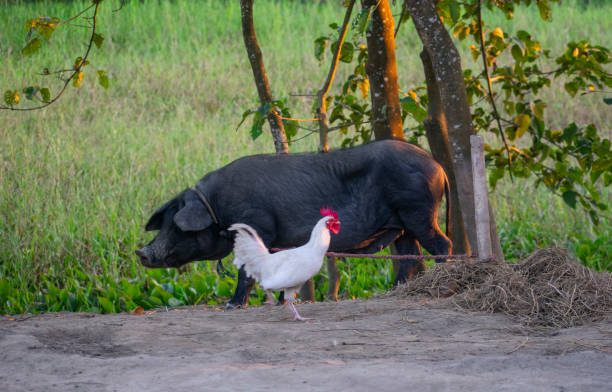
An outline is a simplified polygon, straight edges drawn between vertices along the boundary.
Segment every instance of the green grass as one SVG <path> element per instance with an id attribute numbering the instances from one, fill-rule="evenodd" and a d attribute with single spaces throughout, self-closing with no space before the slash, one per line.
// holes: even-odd
<path id="1" fill-rule="evenodd" d="M 144 232 L 144 224 L 156 207 L 209 172 L 243 155 L 274 151 L 269 135 L 251 142 L 247 126 L 235 131 L 243 110 L 259 106 L 241 35 L 239 6 L 233 2 L 179 0 L 147 3 L 129 2 L 120 12 L 112 13 L 113 3 L 103 4 L 99 31 L 106 38 L 102 49 L 94 51 L 81 88 L 70 88 L 61 100 L 45 110 L 25 113 L 0 111 L 0 313 L 76 310 L 109 312 L 167 305 L 224 302 L 228 297 L 235 280 L 218 277 L 208 262 L 193 263 L 182 275 L 175 270 L 148 270 L 140 266 L 132 252 L 154 236 Z M 592 267 L 611 270 L 612 247 L 609 212 L 597 232 L 590 226 L 585 213 L 571 209 L 542 189 L 534 189 L 529 181 L 502 185 L 493 199 L 505 253 L 513 260 L 539 247 L 555 244 L 566 247 Z M 309 117 L 311 100 L 288 95 L 320 88 L 327 71 L 327 63 L 319 64 L 313 57 L 313 39 L 329 32 L 328 23 L 341 21 L 343 11 L 332 1 L 320 5 L 297 1 L 259 1 L 255 8 L 256 29 L 275 96 L 287 98 L 295 116 Z M 37 74 L 44 67 L 55 69 L 69 65 L 83 50 L 87 39 L 82 28 L 63 29 L 36 55 L 22 60 L 20 52 L 25 37 L 24 21 L 39 14 L 66 18 L 79 12 L 85 2 L 43 2 L 0 2 L 0 91 L 44 82 Z M 561 50 L 563 40 L 593 37 L 594 43 L 612 47 L 610 32 L 612 5 L 582 9 L 574 5 L 556 9 L 553 24 L 537 22 L 537 11 L 517 12 L 513 23 L 493 16 L 490 23 L 501 23 L 505 30 L 527 28 L 546 46 Z M 342 265 L 341 297 L 365 297 L 390 288 L 392 271 L 389 262 L 352 259 Z M 612 115 L 595 95 L 569 102 L 556 88 L 548 93 L 550 117 L 560 124 L 571 121 L 592 122 L 609 132 Z M 418 56 L 421 47 L 410 23 L 405 24 L 397 44 L 401 89 L 406 91 L 420 83 L 423 77 Z M 112 78 L 109 90 L 97 86 L 94 72 L 104 68 Z M 312 137 L 294 143 L 292 151 L 314 150 L 317 141 Z M 327 288 L 323 270 L 316 280 L 319 300 Z M 260 304 L 263 294 L 258 290 L 251 303 Z M 462 48 L 465 65 L 472 61 L 466 49 Z M 340 68 L 338 82 L 351 70 Z M 612 196 L 606 189 L 608 202 Z"/>

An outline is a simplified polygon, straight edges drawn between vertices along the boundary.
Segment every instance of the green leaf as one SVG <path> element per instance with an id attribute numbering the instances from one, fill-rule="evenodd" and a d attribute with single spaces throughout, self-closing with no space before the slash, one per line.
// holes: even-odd
<path id="1" fill-rule="evenodd" d="M 523 60 L 523 51 L 521 47 L 519 45 L 515 44 L 514 44 L 511 49 L 511 54 L 515 61 L 520 62 Z"/>
<path id="2" fill-rule="evenodd" d="M 362 9 L 357 17 L 355 24 L 355 28 L 358 34 L 363 34 L 366 30 L 368 26 L 374 7 L 368 7 L 370 8 L 365 9 L 367 8 Z"/>
<path id="3" fill-rule="evenodd" d="M 566 90 L 570 95 L 570 96 L 574 97 L 578 91 L 579 87 L 577 83 L 578 82 L 573 81 L 572 82 L 568 82 L 564 84 L 564 86 Z"/>
<path id="4" fill-rule="evenodd" d="M 544 110 L 546 107 L 546 103 L 542 102 L 538 102 L 534 107 L 534 110 L 533 110 L 536 117 L 537 118 L 541 120 L 543 120 L 543 114 Z"/>
<path id="5" fill-rule="evenodd" d="M 608 105 L 612 105 L 612 98 L 603 98 L 604 103 L 606 103 Z"/>
<path id="6" fill-rule="evenodd" d="M 55 29 L 55 25 L 53 24 L 40 24 L 38 28 L 38 30 L 41 36 L 42 36 L 48 41 L 53 33 Z"/>
<path id="7" fill-rule="evenodd" d="M 98 70 L 99 82 L 100 85 L 106 89 L 109 87 L 109 79 L 106 73 L 106 71 L 102 70 Z"/>
<path id="8" fill-rule="evenodd" d="M 32 100 L 33 98 L 39 90 L 39 88 L 37 87 L 29 86 L 31 87 L 26 87 L 23 91 L 26 95 L 26 97 L 28 100 Z"/>
<path id="9" fill-rule="evenodd" d="M 11 106 L 11 105 L 19 103 L 19 92 L 16 90 L 6 90 L 4 94 L 4 100 L 7 105 Z"/>
<path id="10" fill-rule="evenodd" d="M 412 97 L 408 96 L 401 98 L 400 103 L 403 109 L 411 115 L 418 123 L 422 123 L 427 117 L 427 111 L 420 106 Z"/>
<path id="11" fill-rule="evenodd" d="M 516 132 L 514 136 L 514 140 L 519 138 L 525 133 L 529 126 L 531 121 L 531 117 L 527 114 L 522 113 L 522 114 L 517 115 L 514 120 L 514 123 L 517 127 Z"/>
<path id="12" fill-rule="evenodd" d="M 247 117 L 252 114 L 256 112 L 250 109 L 249 109 L 244 112 L 243 113 L 242 118 L 238 125 L 237 124 L 236 131 L 237 131 L 239 127 L 243 124 Z"/>
<path id="13" fill-rule="evenodd" d="M 571 208 L 575 208 L 576 204 L 577 193 L 571 190 L 566 190 L 562 195 L 562 197 L 566 204 L 568 204 Z"/>
<path id="14" fill-rule="evenodd" d="M 265 104 L 260 106 L 257 110 L 257 111 L 261 116 L 265 116 L 271 110 L 273 106 L 271 102 L 269 102 Z"/>
<path id="15" fill-rule="evenodd" d="M 551 19 L 552 13 L 550 5 L 547 0 L 538 0 L 537 3 L 538 8 L 541 18 L 546 21 L 550 21 Z"/>
<path id="16" fill-rule="evenodd" d="M 479 49 L 475 46 L 471 44 L 469 48 L 471 53 L 474 60 L 475 61 L 477 61 L 481 54 Z"/>
<path id="17" fill-rule="evenodd" d="M 562 135 L 562 139 L 568 142 L 572 140 L 578 131 L 578 127 L 575 123 L 571 123 L 569 126 L 564 129 Z"/>
<path id="18" fill-rule="evenodd" d="M 98 49 L 102 46 L 104 39 L 104 37 L 96 33 L 94 33 L 92 38 L 94 43 Z"/>
<path id="19" fill-rule="evenodd" d="M 33 38 L 35 39 L 30 40 L 26 45 L 21 51 L 21 52 L 23 56 L 27 56 L 34 53 L 40 49 L 42 45 L 40 39 L 38 38 Z"/>
<path id="20" fill-rule="evenodd" d="M 41 90 L 40 91 L 43 102 L 49 102 L 50 100 L 50 90 L 47 88 L 41 88 Z"/>
<path id="21" fill-rule="evenodd" d="M 106 298 L 99 296 L 98 295 L 98 300 L 101 306 L 106 313 L 113 313 L 114 311 L 114 306 L 112 302 Z"/>
<path id="22" fill-rule="evenodd" d="M 251 129 L 250 133 L 252 138 L 252 140 L 256 140 L 263 132 L 263 126 L 265 119 L 265 117 L 259 113 L 259 111 L 255 113 L 255 115 Z"/>
<path id="23" fill-rule="evenodd" d="M 353 44 L 349 42 L 345 42 L 342 46 L 340 53 L 340 58 L 339 60 L 345 63 L 349 63 L 352 61 L 354 52 L 354 48 Z"/>
<path id="24" fill-rule="evenodd" d="M 315 40 L 315 51 L 314 49 L 315 58 L 320 61 L 324 58 L 325 49 L 329 43 L 329 39 L 326 37 L 320 37 Z"/>
<path id="25" fill-rule="evenodd" d="M 460 14 L 460 5 L 455 1 L 451 1 L 449 5 L 449 9 L 451 17 L 453 24 L 457 22 L 459 19 L 461 15 Z"/>

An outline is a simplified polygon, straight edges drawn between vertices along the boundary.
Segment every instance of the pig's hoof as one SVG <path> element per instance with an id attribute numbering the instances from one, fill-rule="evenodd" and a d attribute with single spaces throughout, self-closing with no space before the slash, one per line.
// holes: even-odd
<path id="1" fill-rule="evenodd" d="M 224 310 L 231 310 L 243 308 L 243 305 L 230 303 L 228 302 L 223 309 Z"/>

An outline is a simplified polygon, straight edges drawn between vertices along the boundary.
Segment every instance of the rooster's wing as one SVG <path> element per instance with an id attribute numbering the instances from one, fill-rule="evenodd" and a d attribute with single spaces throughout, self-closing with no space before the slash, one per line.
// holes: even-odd
<path id="1" fill-rule="evenodd" d="M 236 231 L 234 247 L 234 259 L 233 263 L 239 268 L 245 265 L 245 272 L 250 276 L 254 278 L 258 281 L 261 281 L 261 274 L 262 264 L 269 253 L 263 242 L 255 230 L 247 224 L 237 223 L 229 227 L 229 231 Z"/>

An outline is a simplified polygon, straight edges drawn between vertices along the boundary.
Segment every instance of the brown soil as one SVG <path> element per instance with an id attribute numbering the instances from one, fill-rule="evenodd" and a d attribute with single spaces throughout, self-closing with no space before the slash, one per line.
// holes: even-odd
<path id="1" fill-rule="evenodd" d="M 25 318 L 0 317 L 0 391 L 125 391 L 282 390 L 301 391 L 324 390 L 381 391 L 406 389 L 418 391 L 509 391 L 608 391 L 612 382 L 612 316 L 578 327 L 562 329 L 528 329 L 510 316 L 460 310 L 448 299 L 428 299 L 389 297 L 370 300 L 297 305 L 302 316 L 316 318 L 314 322 L 300 323 L 292 321 L 290 309 L 257 307 L 227 312 L 204 306 L 132 314 L 98 315 L 78 313 L 53 313 Z"/>

